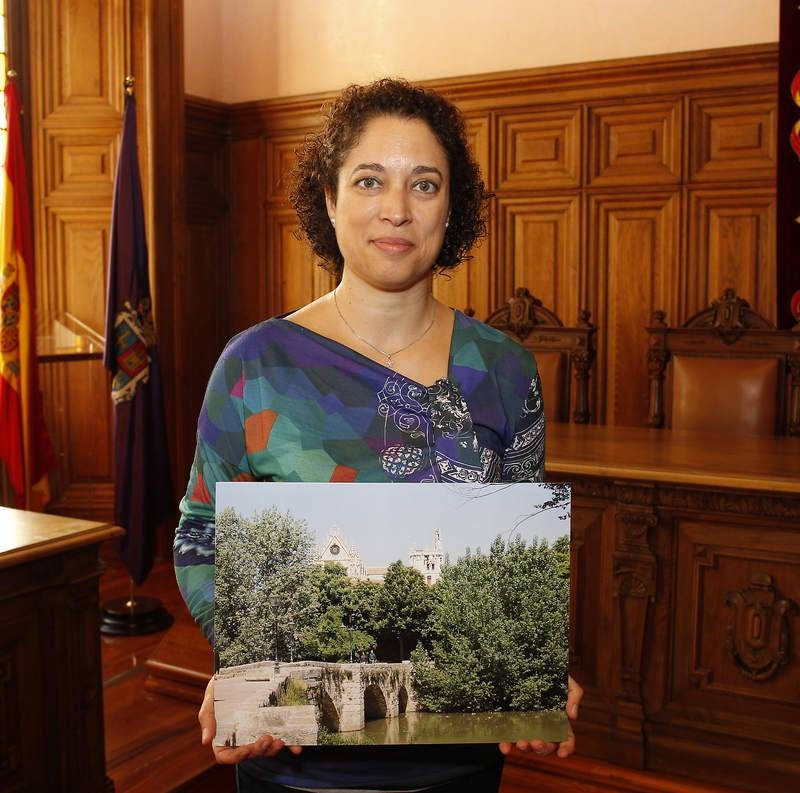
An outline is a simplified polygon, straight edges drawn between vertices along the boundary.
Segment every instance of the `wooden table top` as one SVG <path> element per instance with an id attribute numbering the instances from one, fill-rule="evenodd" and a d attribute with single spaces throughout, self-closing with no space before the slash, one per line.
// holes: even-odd
<path id="1" fill-rule="evenodd" d="M 705 486 L 728 489 L 800 494 L 800 437 L 783 437 L 765 438 L 739 436 L 734 433 L 724 435 L 631 427 L 550 423 L 546 432 L 546 469 L 549 480 L 568 479 L 575 475 Z"/>
<path id="2" fill-rule="evenodd" d="M 0 507 L 0 568 L 9 567 L 87 544 L 100 542 L 124 534 L 123 530 L 115 525 L 103 522 L 83 520 L 74 518 Z"/>

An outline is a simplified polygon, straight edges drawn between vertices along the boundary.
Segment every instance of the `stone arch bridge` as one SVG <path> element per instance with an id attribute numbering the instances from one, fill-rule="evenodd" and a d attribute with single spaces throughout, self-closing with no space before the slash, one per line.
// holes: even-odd
<path id="1" fill-rule="evenodd" d="M 334 732 L 349 732 L 363 729 L 366 721 L 377 719 L 387 719 L 418 710 L 411 682 L 411 663 L 345 664 L 316 663 L 306 665 L 301 674 L 313 692 L 318 709 L 320 725 Z M 302 676 L 291 671 L 291 676 Z"/>
<path id="2" fill-rule="evenodd" d="M 362 730 L 366 722 L 375 719 L 391 719 L 418 709 L 411 681 L 412 667 L 410 663 L 353 664 L 301 661 L 292 663 L 280 663 L 276 671 L 274 662 L 260 662 L 221 670 L 215 681 L 215 706 L 217 718 L 217 745 L 238 745 L 249 742 L 266 733 L 280 735 L 288 743 L 316 744 L 319 727 L 342 733 Z M 286 687 L 290 678 L 304 681 L 307 687 L 307 705 L 272 707 Z"/>

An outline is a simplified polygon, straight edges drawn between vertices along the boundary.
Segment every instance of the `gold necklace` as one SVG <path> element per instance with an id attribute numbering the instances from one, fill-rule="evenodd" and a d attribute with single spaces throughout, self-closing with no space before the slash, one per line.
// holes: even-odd
<path id="1" fill-rule="evenodd" d="M 416 344 L 424 338 L 431 329 L 434 323 L 435 315 L 435 306 L 430 321 L 423 333 L 408 344 L 392 352 L 388 352 L 383 350 L 366 339 L 357 332 L 347 320 L 342 313 L 338 303 L 337 294 L 339 286 L 333 292 L 334 301 L 337 312 L 342 321 L 354 336 L 363 343 L 386 358 L 388 368 L 395 369 L 395 367 L 392 357 L 408 349 Z"/>

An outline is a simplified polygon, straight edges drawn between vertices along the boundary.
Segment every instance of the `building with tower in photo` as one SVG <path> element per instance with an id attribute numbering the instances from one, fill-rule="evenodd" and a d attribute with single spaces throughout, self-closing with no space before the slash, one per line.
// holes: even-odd
<path id="1" fill-rule="evenodd" d="M 318 564 L 334 562 L 343 566 L 350 580 L 382 583 L 388 567 L 365 567 L 357 547 L 346 542 L 342 533 L 334 527 L 329 533 L 325 542 L 318 551 L 314 561 Z M 432 586 L 439 580 L 444 562 L 444 557 L 440 529 L 434 529 L 432 547 L 427 549 L 416 549 L 409 552 L 407 565 L 421 573 L 427 585 Z"/>

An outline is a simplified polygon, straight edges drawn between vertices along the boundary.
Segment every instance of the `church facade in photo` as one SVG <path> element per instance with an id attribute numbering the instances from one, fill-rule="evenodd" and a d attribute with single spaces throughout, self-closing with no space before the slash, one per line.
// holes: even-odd
<path id="1" fill-rule="evenodd" d="M 350 579 L 356 581 L 371 581 L 377 583 L 383 583 L 387 569 L 386 565 L 370 567 L 364 565 L 358 548 L 346 542 L 340 529 L 332 528 L 323 544 L 318 550 L 314 561 L 318 564 L 334 562 L 344 567 Z M 420 572 L 428 586 L 432 586 L 440 580 L 444 559 L 440 529 L 436 528 L 433 533 L 431 548 L 415 549 L 409 551 L 407 565 Z"/>

